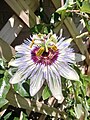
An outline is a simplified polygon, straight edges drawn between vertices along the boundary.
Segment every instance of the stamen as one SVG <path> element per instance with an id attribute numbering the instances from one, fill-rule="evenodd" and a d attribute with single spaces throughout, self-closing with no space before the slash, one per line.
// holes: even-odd
<path id="1" fill-rule="evenodd" d="M 57 51 L 57 47 L 54 45 L 52 45 L 51 48 L 52 50 Z"/>
<path id="2" fill-rule="evenodd" d="M 44 47 L 40 47 L 38 51 L 36 52 L 36 56 L 41 56 L 42 55 L 44 51 Z"/>
<path id="3" fill-rule="evenodd" d="M 34 40 L 33 39 L 30 45 L 30 47 L 31 49 L 34 43 Z"/>

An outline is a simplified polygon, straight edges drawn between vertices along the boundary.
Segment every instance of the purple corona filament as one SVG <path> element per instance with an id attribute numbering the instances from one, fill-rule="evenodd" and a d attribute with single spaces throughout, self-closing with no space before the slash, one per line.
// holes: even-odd
<path id="1" fill-rule="evenodd" d="M 32 50 L 31 55 L 32 60 L 36 63 L 46 64 L 45 65 L 45 66 L 48 65 L 50 65 L 55 62 L 55 59 L 56 61 L 59 53 L 58 50 L 55 51 L 50 48 L 49 48 L 47 53 L 45 50 L 41 56 L 37 56 L 36 54 L 39 49 L 40 48 L 34 48 L 36 49 Z"/>

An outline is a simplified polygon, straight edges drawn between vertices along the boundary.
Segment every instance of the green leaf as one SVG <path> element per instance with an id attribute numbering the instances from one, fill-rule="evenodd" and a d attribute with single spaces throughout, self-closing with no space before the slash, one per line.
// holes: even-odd
<path id="1" fill-rule="evenodd" d="M 3 118 L 5 120 L 9 120 L 9 119 L 12 114 L 12 112 L 10 112 L 6 114 Z"/>
<path id="2" fill-rule="evenodd" d="M 0 74 L 4 74 L 4 70 L 0 70 Z"/>
<path id="3" fill-rule="evenodd" d="M 7 71 L 5 71 L 4 76 L 4 77 L 0 79 L 0 98 L 5 98 L 7 93 L 8 93 L 8 92 L 10 88 L 10 84 L 9 83 L 10 77 L 11 77 Z"/>
<path id="4" fill-rule="evenodd" d="M 74 0 L 66 0 L 66 2 L 63 6 L 56 10 L 57 13 L 61 14 L 63 10 L 64 12 L 68 7 L 72 7 L 72 6 L 75 2 L 72 1 Z"/>
<path id="5" fill-rule="evenodd" d="M 87 1 L 84 1 L 82 6 L 81 9 L 82 12 L 90 13 L 90 4 L 89 0 L 85 0 Z"/>
<path id="6" fill-rule="evenodd" d="M 14 120 L 20 120 L 20 118 L 16 117 L 14 117 Z"/>
<path id="7" fill-rule="evenodd" d="M 22 96 L 29 96 L 28 92 L 26 91 L 28 90 L 25 90 L 22 83 L 18 83 L 14 85 L 14 90 L 20 94 Z M 28 89 L 28 84 L 27 87 Z M 25 87 L 26 87 L 26 86 L 25 85 Z"/>
<path id="8" fill-rule="evenodd" d="M 0 98 L 0 108 L 7 104 L 8 102 L 9 101 L 3 98 Z"/>
<path id="9" fill-rule="evenodd" d="M 90 97 L 87 101 L 88 105 L 89 107 L 90 105 Z"/>
<path id="10" fill-rule="evenodd" d="M 39 33 L 43 33 L 48 34 L 50 32 L 51 26 L 46 24 L 39 24 L 34 27 L 30 29 L 30 30 L 32 34 Z"/>
<path id="11" fill-rule="evenodd" d="M 85 23 L 86 27 L 90 33 L 90 20 L 87 20 L 86 18 Z"/>
<path id="12" fill-rule="evenodd" d="M 8 43 L 7 43 L 3 40 L 0 38 L 0 51 L 1 57 L 5 59 L 6 61 L 10 61 L 13 55 L 12 52 L 12 50 Z"/>
<path id="13" fill-rule="evenodd" d="M 63 12 L 61 11 L 65 11 L 67 8 L 67 2 L 66 4 L 55 11 L 60 14 Z"/>
<path id="14" fill-rule="evenodd" d="M 43 100 L 46 100 L 47 99 L 52 95 L 50 90 L 49 90 L 48 86 L 46 86 L 43 91 L 42 94 Z"/>
<path id="15" fill-rule="evenodd" d="M 90 76 L 82 74 L 80 74 L 81 80 L 82 78 L 84 82 L 90 82 Z"/>
<path id="16" fill-rule="evenodd" d="M 3 69 L 4 67 L 4 63 L 3 59 L 0 58 L 0 65 Z"/>

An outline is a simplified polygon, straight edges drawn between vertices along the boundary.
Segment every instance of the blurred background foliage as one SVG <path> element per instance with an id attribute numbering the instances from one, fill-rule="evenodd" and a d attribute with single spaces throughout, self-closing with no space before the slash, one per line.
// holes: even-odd
<path id="1" fill-rule="evenodd" d="M 86 60 L 84 62 L 77 64 L 77 67 L 73 66 L 78 73 L 80 77 L 80 82 L 71 81 L 66 79 L 62 78 L 62 84 L 63 94 L 65 98 L 64 102 L 60 104 L 53 98 L 49 89 L 46 85 L 43 90 L 38 94 L 39 98 L 38 103 L 36 99 L 31 97 L 29 93 L 29 80 L 28 80 L 22 84 L 22 83 L 11 85 L 9 83 L 11 76 L 15 73 L 16 69 L 9 66 L 8 62 L 12 59 L 14 54 L 15 54 L 14 48 L 10 47 L 12 46 L 14 47 L 17 43 L 13 42 L 11 45 L 4 41 L 4 39 L 0 38 L 0 119 L 3 120 L 53 120 L 51 119 L 60 120 L 90 120 L 90 56 L 89 58 L 90 50 L 90 0 L 51 0 L 52 11 L 50 11 L 51 7 L 50 9 L 47 4 L 47 10 L 45 7 L 46 4 L 43 3 L 47 0 L 38 0 L 39 6 L 34 13 L 38 17 L 40 21 L 39 24 L 32 25 L 32 27 L 29 27 L 29 34 L 39 33 L 43 33 L 47 34 L 52 31 L 58 35 L 62 35 L 64 37 L 73 39 L 72 45 L 75 49 L 75 51 L 83 54 L 86 56 Z M 3 19 L 0 19 L 1 23 L 3 23 Z M 2 13 L 0 13 L 1 17 Z M 42 108 L 40 106 L 41 104 Z M 54 110 L 54 115 L 53 113 Z"/>

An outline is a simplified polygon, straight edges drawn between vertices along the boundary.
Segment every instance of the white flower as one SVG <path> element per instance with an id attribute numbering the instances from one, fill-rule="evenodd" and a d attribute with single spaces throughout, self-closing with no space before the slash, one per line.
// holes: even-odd
<path id="1" fill-rule="evenodd" d="M 85 59 L 86 58 L 82 55 L 74 53 L 72 48 L 69 47 L 70 43 L 68 40 L 64 40 L 64 38 L 60 39 L 55 34 L 51 34 L 51 33 L 47 35 L 43 34 L 36 34 L 29 38 L 32 40 L 27 39 L 24 43 L 20 45 L 15 47 L 15 49 L 20 57 L 16 59 L 12 62 L 12 61 L 8 64 L 10 64 L 13 66 L 19 67 L 17 71 L 12 78 L 11 77 L 10 83 L 13 84 L 17 83 L 26 79 L 30 79 L 30 92 L 31 96 L 34 96 L 40 89 L 44 83 L 46 81 L 51 92 L 54 97 L 61 102 L 62 102 L 64 98 L 62 93 L 61 76 L 71 80 L 79 80 L 79 77 L 77 73 L 71 66 L 71 65 L 76 63 L 78 60 L 78 62 Z"/>

